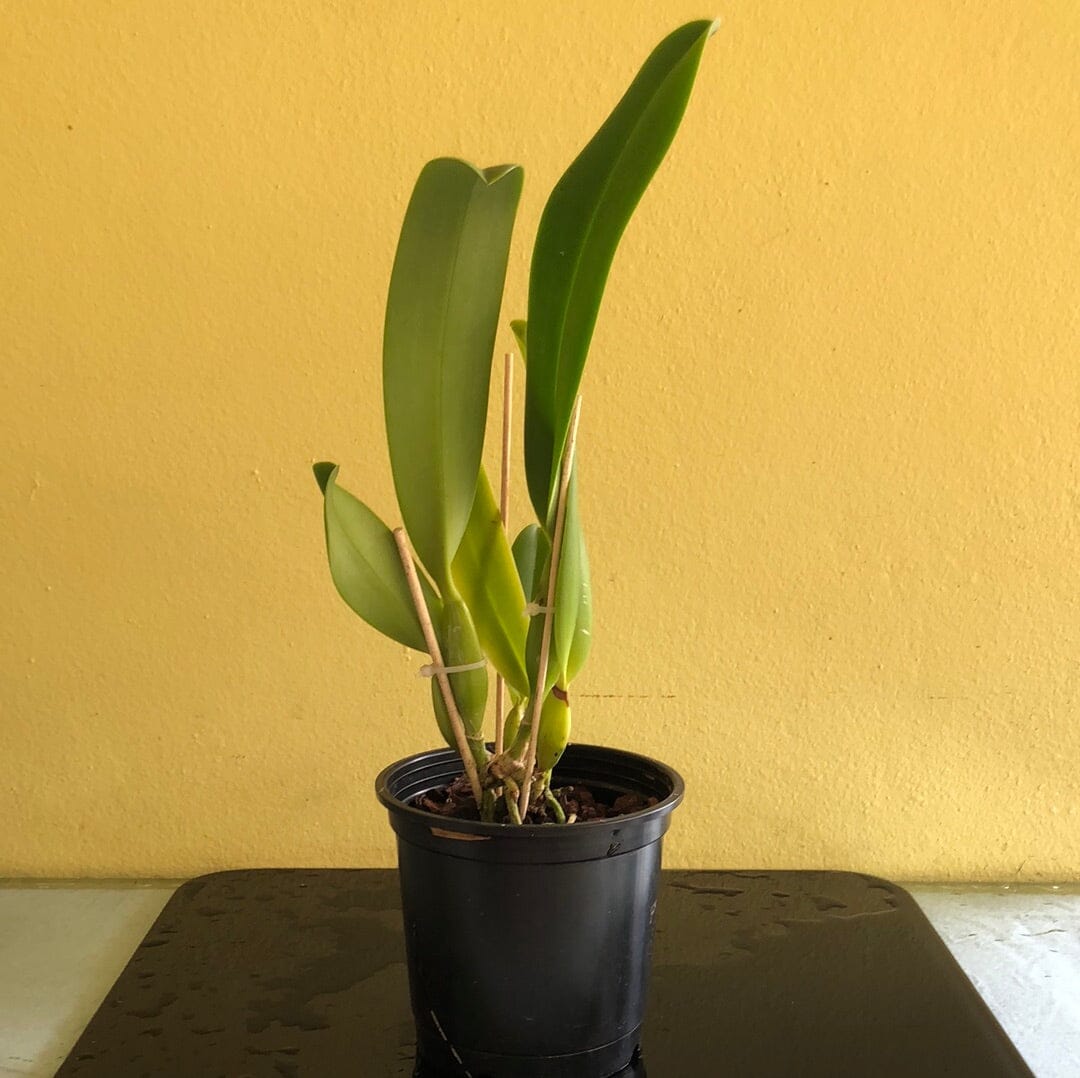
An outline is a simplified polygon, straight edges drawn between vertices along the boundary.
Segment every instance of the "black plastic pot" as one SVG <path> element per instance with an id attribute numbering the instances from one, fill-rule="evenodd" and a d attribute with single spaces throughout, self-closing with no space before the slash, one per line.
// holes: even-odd
<path id="1" fill-rule="evenodd" d="M 646 997 L 662 838 L 684 790 L 682 778 L 670 768 L 646 757 L 608 748 L 572 744 L 556 769 L 555 784 L 582 783 L 602 799 L 631 791 L 658 798 L 656 805 L 635 814 L 569 825 L 515 826 L 443 819 L 408 804 L 415 796 L 450 783 L 462 770 L 459 758 L 449 749 L 418 754 L 390 766 L 379 775 L 375 786 L 396 833 L 411 995 L 418 1040 L 418 1074 L 478 1078 L 607 1078 L 635 1064 Z"/>

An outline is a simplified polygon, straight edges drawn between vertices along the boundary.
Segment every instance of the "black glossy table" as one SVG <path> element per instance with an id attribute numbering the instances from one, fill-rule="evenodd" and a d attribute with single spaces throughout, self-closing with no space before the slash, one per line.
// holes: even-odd
<path id="1" fill-rule="evenodd" d="M 641 1062 L 624 1074 L 652 1078 L 795 1076 L 802 1078 L 979 1076 L 1031 1076 L 1030 1071 L 910 896 L 892 883 L 855 874 L 819 872 L 665 872 L 659 905 L 652 985 Z M 415 1070 L 396 873 L 377 870 L 263 870 L 220 873 L 184 884 L 166 906 L 60 1070 L 57 1078 L 408 1078 Z"/>

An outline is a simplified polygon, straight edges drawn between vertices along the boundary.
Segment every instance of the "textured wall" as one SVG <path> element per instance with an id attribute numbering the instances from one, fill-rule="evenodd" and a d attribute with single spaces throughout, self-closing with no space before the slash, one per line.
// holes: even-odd
<path id="1" fill-rule="evenodd" d="M 730 0 L 675 148 L 642 205 L 617 259 L 586 379 L 580 467 L 595 572 L 596 648 L 574 698 L 577 737 L 661 754 L 685 772 L 691 790 L 668 844 L 671 865 L 853 867 L 907 878 L 1080 878 L 1080 609 L 1077 318 L 1080 9 L 1073 3 L 901 4 Z M 525 165 L 526 183 L 505 315 L 523 314 L 529 244 L 547 191 L 664 31 L 705 11 L 680 1 L 528 2 L 74 3 L 9 3 L 0 24 L 0 351 L 0 557 L 5 589 L 0 634 L 0 874 L 180 875 L 231 865 L 387 865 L 393 845 L 370 789 L 380 765 L 435 742 L 417 657 L 374 635 L 335 598 L 325 567 L 313 459 L 340 459 L 343 481 L 392 518 L 378 374 L 382 306 L 399 222 L 418 167 L 437 153 Z"/>

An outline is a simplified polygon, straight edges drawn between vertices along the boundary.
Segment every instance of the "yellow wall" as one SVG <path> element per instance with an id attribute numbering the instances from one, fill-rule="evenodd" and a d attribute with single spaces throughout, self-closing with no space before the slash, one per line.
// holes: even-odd
<path id="1" fill-rule="evenodd" d="M 577 737 L 661 754 L 685 772 L 691 790 L 667 846 L 669 865 L 854 867 L 904 878 L 1080 878 L 1080 383 L 1077 322 L 1080 10 L 1073 0 L 955 3 L 729 0 L 676 146 L 631 226 L 615 267 L 586 379 L 581 475 L 596 578 L 597 644 L 574 701 Z M 230 865 L 389 865 L 393 843 L 370 787 L 382 764 L 435 742 L 416 656 L 374 635 L 333 594 L 325 565 L 313 459 L 340 459 L 343 482 L 392 517 L 378 378 L 381 314 L 399 221 L 418 167 L 437 153 L 524 164 L 527 178 L 505 315 L 523 314 L 528 250 L 545 194 L 662 32 L 705 11 L 682 0 L 430 3 L 426 0 L 74 3 L 15 0 L 0 19 L 0 456 L 0 708 L 0 875 L 186 875 Z"/>

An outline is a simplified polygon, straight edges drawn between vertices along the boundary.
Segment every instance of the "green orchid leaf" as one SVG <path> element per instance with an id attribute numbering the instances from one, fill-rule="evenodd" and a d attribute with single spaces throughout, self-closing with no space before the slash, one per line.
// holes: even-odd
<path id="1" fill-rule="evenodd" d="M 451 690 L 466 732 L 471 739 L 479 737 L 472 744 L 478 763 L 486 762 L 482 733 L 488 688 L 488 672 L 486 666 L 448 673 Z M 452 598 L 445 603 L 440 628 L 440 637 L 444 663 L 448 666 L 471 665 L 484 659 L 476 628 L 467 605 L 461 598 Z M 442 722 L 436 704 L 437 720 Z"/>
<path id="2" fill-rule="evenodd" d="M 544 701 L 541 713 L 537 747 L 537 769 L 542 772 L 548 772 L 557 764 L 568 744 L 571 731 L 571 710 L 565 693 L 560 689 L 554 689 Z"/>
<path id="3" fill-rule="evenodd" d="M 545 530 L 539 524 L 533 523 L 526 526 L 518 535 L 513 544 L 512 551 L 524 592 L 532 602 L 543 605 L 546 600 L 551 552 L 551 543 Z M 538 681 L 539 656 L 544 619 L 543 613 L 537 613 L 530 618 L 526 642 L 526 667 L 530 689 L 534 689 Z M 553 683 L 556 665 L 549 657 L 548 676 L 545 692 Z"/>
<path id="4" fill-rule="evenodd" d="M 676 30 L 657 46 L 609 117 L 556 185 L 542 214 L 532 257 L 528 304 L 528 361 L 525 412 L 525 449 L 527 486 L 539 521 L 547 521 L 557 482 L 558 467 L 609 270 L 619 241 L 633 211 L 671 143 L 684 112 L 706 40 L 717 24 L 698 20 Z"/>
<path id="5" fill-rule="evenodd" d="M 522 694 L 528 694 L 529 684 L 525 669 L 525 647 L 528 619 L 524 611 L 526 601 L 496 501 L 485 472 L 481 467 L 473 507 L 463 537 L 452 564 L 454 582 L 470 611 L 482 649 L 492 664 L 512 689 Z"/>
<path id="6" fill-rule="evenodd" d="M 543 687 L 539 686 L 539 662 L 543 635 L 544 615 L 541 613 L 531 617 L 526 644 L 526 667 L 529 677 L 532 694 L 540 693 L 546 697 L 560 676 L 559 665 L 555 656 L 553 646 L 549 645 L 547 672 Z"/>
<path id="7" fill-rule="evenodd" d="M 389 288 L 384 332 L 383 367 L 385 419 L 394 483 L 403 520 L 418 555 L 445 596 L 452 594 L 451 564 L 472 509 L 484 438 L 492 358 L 513 223 L 523 182 L 519 166 L 502 166 L 481 171 L 460 160 L 444 158 L 428 162 L 418 178 L 402 227 Z"/>
<path id="8" fill-rule="evenodd" d="M 531 602 L 539 599 L 538 589 L 542 581 L 541 576 L 546 580 L 546 568 L 551 549 L 550 540 L 542 528 L 537 523 L 531 523 L 520 532 L 514 541 L 512 548 L 512 553 L 524 594 Z"/>
<path id="9" fill-rule="evenodd" d="M 556 665 L 559 672 L 558 683 L 567 687 L 583 666 L 591 645 L 592 611 L 589 566 L 578 506 L 577 487 L 577 469 L 575 465 L 570 478 L 556 583 L 551 662 Z"/>
<path id="10" fill-rule="evenodd" d="M 321 461 L 312 468 L 324 496 L 324 518 L 327 552 L 332 579 L 341 597 L 358 615 L 383 634 L 408 647 L 426 654 L 427 648 L 401 563 L 397 547 L 390 529 L 365 505 L 337 484 L 338 466 Z M 421 572 L 421 586 L 433 623 L 438 624 L 441 617 L 441 602 Z"/>
<path id="11" fill-rule="evenodd" d="M 527 353 L 526 340 L 527 324 L 525 320 L 517 319 L 511 321 L 510 326 L 518 346 L 523 362 L 527 364 Z"/>

